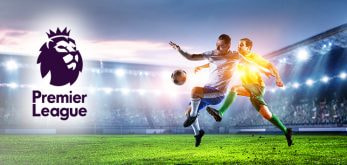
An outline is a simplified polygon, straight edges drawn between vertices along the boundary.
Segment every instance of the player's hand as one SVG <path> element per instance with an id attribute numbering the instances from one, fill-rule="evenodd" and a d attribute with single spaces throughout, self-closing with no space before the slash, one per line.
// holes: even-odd
<path id="1" fill-rule="evenodd" d="M 175 50 L 179 51 L 180 50 L 180 46 L 175 43 L 171 41 L 169 42 L 170 46 L 172 46 Z"/>
<path id="2" fill-rule="evenodd" d="M 194 72 L 195 73 L 199 72 L 202 68 L 199 66 L 197 67 L 195 67 Z"/>
<path id="3" fill-rule="evenodd" d="M 264 72 L 264 74 L 265 74 L 267 78 L 274 77 L 275 77 L 272 73 L 268 72 Z"/>
<path id="4" fill-rule="evenodd" d="M 283 81 L 281 79 L 277 79 L 276 81 L 276 85 L 279 87 L 283 87 L 284 85 Z"/>

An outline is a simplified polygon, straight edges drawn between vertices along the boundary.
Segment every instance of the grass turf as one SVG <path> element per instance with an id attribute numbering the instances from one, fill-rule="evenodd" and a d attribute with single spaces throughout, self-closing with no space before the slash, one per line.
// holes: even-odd
<path id="1" fill-rule="evenodd" d="M 214 135 L 208 134 L 204 136 L 201 147 L 194 147 L 194 139 L 192 135 L 71 135 L 37 136 L 0 135 L 0 164 L 109 164 L 120 164 L 118 163 L 131 164 L 135 163 L 144 164 L 166 164 L 207 163 L 268 164 L 347 164 L 347 136 L 331 135 L 294 135 L 294 145 L 288 148 L 284 135 Z"/>

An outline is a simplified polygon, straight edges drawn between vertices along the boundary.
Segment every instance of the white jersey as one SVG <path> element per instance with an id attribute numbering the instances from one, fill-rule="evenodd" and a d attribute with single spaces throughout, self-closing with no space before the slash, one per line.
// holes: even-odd
<path id="1" fill-rule="evenodd" d="M 217 55 L 216 50 L 211 50 L 213 51 L 208 51 L 203 53 L 204 58 L 208 60 L 209 62 L 209 69 L 210 71 L 209 76 L 209 80 L 206 86 L 212 87 L 218 90 L 223 93 L 225 93 L 230 82 L 233 74 L 240 59 L 240 55 L 235 51 L 231 51 L 226 55 Z"/>

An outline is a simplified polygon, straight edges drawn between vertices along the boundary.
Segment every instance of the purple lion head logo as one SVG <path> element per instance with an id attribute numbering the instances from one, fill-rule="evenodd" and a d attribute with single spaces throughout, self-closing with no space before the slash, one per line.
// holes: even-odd
<path id="1" fill-rule="evenodd" d="M 69 37 L 70 31 L 67 31 L 67 28 L 61 31 L 58 27 L 56 32 L 51 31 L 47 34 L 50 41 L 45 42 L 40 49 L 40 54 L 37 60 L 37 64 L 41 64 L 40 69 L 42 78 L 46 76 L 50 71 L 51 77 L 50 84 L 56 86 L 60 86 L 64 85 L 68 83 L 71 85 L 76 81 L 80 72 L 82 72 L 83 64 L 82 58 L 80 53 L 76 47 L 75 40 Z"/>

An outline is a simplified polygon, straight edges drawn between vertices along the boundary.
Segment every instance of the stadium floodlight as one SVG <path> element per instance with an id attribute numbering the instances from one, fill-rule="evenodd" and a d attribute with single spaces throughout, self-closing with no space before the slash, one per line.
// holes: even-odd
<path id="1" fill-rule="evenodd" d="M 10 60 L 6 62 L 5 65 L 7 70 L 14 70 L 18 69 L 18 65 L 16 61 L 12 60 Z"/>
<path id="2" fill-rule="evenodd" d="M 299 88 L 300 84 L 296 82 L 294 83 L 293 83 L 292 87 L 296 89 Z"/>
<path id="3" fill-rule="evenodd" d="M 322 82 L 327 83 L 329 83 L 327 82 L 331 79 L 327 76 L 323 76 L 321 79 Z"/>
<path id="4" fill-rule="evenodd" d="M 314 83 L 314 81 L 310 79 L 309 78 L 306 82 L 307 87 L 308 86 L 312 86 Z"/>
<path id="5" fill-rule="evenodd" d="M 298 51 L 297 56 L 296 56 L 299 61 L 306 61 L 309 57 L 309 55 L 307 51 L 308 50 L 302 49 Z"/>
<path id="6" fill-rule="evenodd" d="M 347 74 L 345 72 L 341 72 L 339 76 L 340 78 L 344 80 L 345 78 L 346 80 Z"/>
<path id="7" fill-rule="evenodd" d="M 101 70 L 100 69 L 96 69 L 96 73 L 99 74 L 101 73 Z"/>
<path id="8" fill-rule="evenodd" d="M 145 76 L 148 76 L 149 74 L 146 70 L 144 73 Z"/>
<path id="9" fill-rule="evenodd" d="M 137 89 L 137 91 L 139 95 L 143 95 L 147 92 L 143 89 L 139 89 L 138 91 Z"/>
<path id="10" fill-rule="evenodd" d="M 112 92 L 112 88 L 103 88 L 103 90 L 106 94 L 110 94 Z"/>
<path id="11" fill-rule="evenodd" d="M 129 95 L 127 94 L 131 91 L 127 88 L 122 88 L 121 91 L 123 95 Z"/>
<path id="12" fill-rule="evenodd" d="M 274 89 L 273 87 L 271 90 L 272 93 L 275 93 L 276 91 L 275 87 Z"/>
<path id="13" fill-rule="evenodd" d="M 120 68 L 118 70 L 117 68 L 115 72 L 116 76 L 121 77 L 123 77 L 125 74 L 125 70 Z"/>
<path id="14" fill-rule="evenodd" d="M 18 86 L 18 84 L 13 82 L 7 85 L 12 89 L 16 89 Z"/>
<path id="15" fill-rule="evenodd" d="M 286 63 L 287 61 L 287 59 L 285 58 L 283 58 L 278 61 L 281 63 Z"/>

